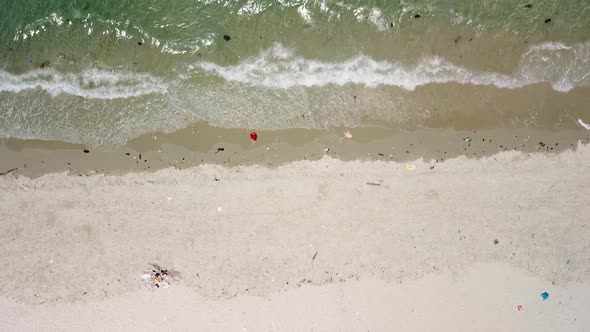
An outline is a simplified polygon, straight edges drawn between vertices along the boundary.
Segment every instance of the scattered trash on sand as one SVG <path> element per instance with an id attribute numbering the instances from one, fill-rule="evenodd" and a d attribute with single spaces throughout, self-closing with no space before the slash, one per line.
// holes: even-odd
<path id="1" fill-rule="evenodd" d="M 344 138 L 351 139 L 352 137 L 352 133 L 351 135 L 350 131 L 346 130 L 344 133 Z"/>
<path id="2" fill-rule="evenodd" d="M 166 269 L 162 267 L 158 264 L 151 264 L 151 268 L 146 273 L 142 275 L 142 280 L 146 283 L 147 287 L 151 289 L 160 288 L 167 288 L 172 284 L 169 282 L 180 279 L 180 272 Z"/>
<path id="3" fill-rule="evenodd" d="M 312 263 L 314 261 L 317 256 L 318 252 L 316 249 L 316 251 L 312 258 Z"/>
<path id="4" fill-rule="evenodd" d="M 544 292 L 540 294 L 541 297 L 543 301 L 545 301 L 549 298 L 549 294 L 548 292 Z"/>
<path id="5" fill-rule="evenodd" d="M 580 119 L 579 118 L 577 122 L 583 127 L 588 130 L 590 130 L 590 124 L 588 124 L 584 122 Z"/>
<path id="6" fill-rule="evenodd" d="M 223 152 L 224 150 L 224 148 L 223 147 L 219 147 L 215 153 L 216 154 L 220 152 Z"/>
<path id="7" fill-rule="evenodd" d="M 470 137 L 465 137 L 463 140 L 463 141 L 468 143 L 472 142 L 472 138 Z"/>
<path id="8" fill-rule="evenodd" d="M 255 132 L 251 132 L 250 135 L 250 139 L 255 142 L 257 141 L 258 137 L 257 133 Z"/>
<path id="9" fill-rule="evenodd" d="M 522 311 L 523 307 L 522 305 L 518 305 L 517 307 L 518 311 Z"/>
<path id="10" fill-rule="evenodd" d="M 379 186 L 382 184 L 378 183 L 372 182 L 368 182 L 365 184 L 375 186 Z"/>
<path id="11" fill-rule="evenodd" d="M 412 164 L 407 164 L 406 167 L 407 170 L 412 171 L 416 170 L 416 165 Z"/>
<path id="12" fill-rule="evenodd" d="M 496 245 L 500 242 L 498 241 L 500 240 L 496 239 L 492 242 Z"/>

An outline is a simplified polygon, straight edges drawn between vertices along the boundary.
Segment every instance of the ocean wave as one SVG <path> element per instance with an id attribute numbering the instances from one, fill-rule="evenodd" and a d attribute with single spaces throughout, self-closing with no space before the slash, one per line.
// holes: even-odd
<path id="1" fill-rule="evenodd" d="M 26 90 L 41 89 L 53 96 L 63 93 L 91 99 L 113 99 L 135 97 L 155 93 L 165 93 L 169 87 L 161 80 L 148 74 L 125 71 L 98 69 L 90 69 L 74 73 L 61 73 L 53 68 L 32 70 L 19 75 L 0 70 L 0 91 L 17 93 Z"/>
<path id="2" fill-rule="evenodd" d="M 406 66 L 394 61 L 379 61 L 364 55 L 339 63 L 323 62 L 304 58 L 279 43 L 261 53 L 260 56 L 247 59 L 233 66 L 222 66 L 209 62 L 197 62 L 196 67 L 206 72 L 213 73 L 228 81 L 285 89 L 297 86 L 313 87 L 313 86 L 357 84 L 372 87 L 383 85 L 396 86 L 413 91 L 416 87 L 432 83 L 443 83 L 454 82 L 463 84 L 492 85 L 502 88 L 514 89 L 533 84 L 547 82 L 557 91 L 566 92 L 579 85 L 590 85 L 590 41 L 570 47 L 557 43 L 546 43 L 532 46 L 522 57 L 521 62 L 516 72 L 511 75 L 473 70 L 459 66 L 438 56 L 425 57 L 413 66 Z"/>

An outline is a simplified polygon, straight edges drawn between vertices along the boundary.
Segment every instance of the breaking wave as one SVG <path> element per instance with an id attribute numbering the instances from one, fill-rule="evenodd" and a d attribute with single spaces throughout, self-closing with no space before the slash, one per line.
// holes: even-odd
<path id="1" fill-rule="evenodd" d="M 67 73 L 61 73 L 54 69 L 48 68 L 29 71 L 19 75 L 0 70 L 0 91 L 17 93 L 26 90 L 41 89 L 53 96 L 63 93 L 91 99 L 111 99 L 135 97 L 155 93 L 165 93 L 169 87 L 161 80 L 148 74 L 112 70 L 96 69 L 90 69 L 79 72 Z"/>
<path id="2" fill-rule="evenodd" d="M 419 61 L 417 65 L 409 67 L 394 61 L 378 61 L 364 55 L 339 63 L 323 62 L 300 57 L 293 51 L 278 43 L 264 51 L 257 57 L 247 59 L 233 66 L 222 66 L 209 62 L 200 62 L 196 64 L 197 68 L 217 75 L 228 81 L 286 89 L 295 86 L 313 86 L 357 84 L 372 87 L 380 85 L 396 86 L 412 91 L 418 86 L 434 83 L 456 82 L 461 84 L 492 85 L 501 88 L 518 88 L 536 83 L 549 82 L 556 91 L 566 92 L 579 85 L 590 85 L 590 43 L 583 43 L 570 47 L 557 43 L 546 43 L 532 46 L 523 56 L 516 72 L 510 75 L 477 71 L 458 66 L 440 57 L 426 57 Z"/>

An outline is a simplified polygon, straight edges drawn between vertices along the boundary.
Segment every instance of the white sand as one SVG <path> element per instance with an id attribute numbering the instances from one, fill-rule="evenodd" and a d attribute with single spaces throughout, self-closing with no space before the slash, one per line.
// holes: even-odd
<path id="1" fill-rule="evenodd" d="M 590 331 L 590 286 L 590 148 L 586 146 L 557 155 L 538 154 L 528 157 L 512 151 L 481 160 L 456 159 L 438 163 L 432 171 L 426 163 L 416 162 L 417 169 L 409 172 L 404 165 L 382 162 L 343 162 L 331 159 L 314 162 L 298 162 L 275 169 L 253 167 L 233 169 L 210 165 L 183 171 L 169 169 L 150 174 L 139 173 L 116 176 L 73 177 L 57 173 L 34 179 L 0 176 L 0 262 L 4 268 L 0 288 L 0 330 L 30 329 L 41 330 L 124 330 L 185 329 L 205 331 L 393 331 Z M 140 279 L 148 264 L 155 261 L 181 272 L 183 278 L 168 289 L 145 290 Z M 543 302 L 539 293 L 550 292 L 549 300 Z M 376 187 L 366 182 L 382 183 Z"/>

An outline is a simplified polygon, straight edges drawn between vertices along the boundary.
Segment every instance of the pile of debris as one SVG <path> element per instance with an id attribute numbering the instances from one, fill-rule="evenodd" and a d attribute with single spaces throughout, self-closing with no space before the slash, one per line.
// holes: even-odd
<path id="1" fill-rule="evenodd" d="M 142 276 L 142 280 L 146 283 L 147 287 L 151 289 L 162 288 L 167 288 L 170 286 L 170 282 L 180 279 L 180 272 L 172 270 L 169 270 L 160 266 L 159 264 L 151 264 L 151 268 Z"/>

